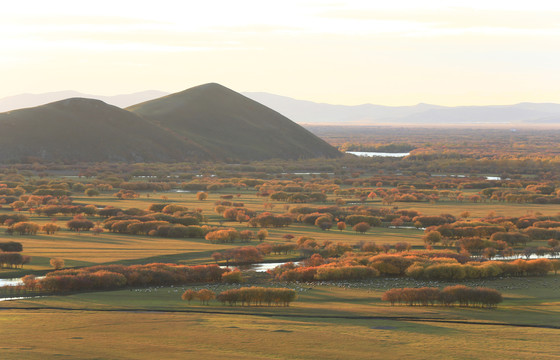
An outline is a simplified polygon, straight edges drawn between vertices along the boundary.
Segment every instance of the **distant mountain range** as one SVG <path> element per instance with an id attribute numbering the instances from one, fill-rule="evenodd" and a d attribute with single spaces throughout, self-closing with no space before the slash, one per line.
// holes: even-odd
<path id="1" fill-rule="evenodd" d="M 409 106 L 388 106 L 368 104 L 352 106 L 327 104 L 295 99 L 288 97 L 261 92 L 244 92 L 243 95 L 272 109 L 300 124 L 320 125 L 351 125 L 355 126 L 396 125 L 414 125 L 418 126 L 429 125 L 498 125 L 502 126 L 553 125 L 560 125 L 560 104 L 552 103 L 521 103 L 513 105 L 479 106 L 467 106 L 449 107 L 427 104 L 420 104 Z M 168 93 L 153 90 L 130 94 L 111 96 L 101 96 L 84 94 L 73 91 L 65 91 L 41 94 L 23 94 L 0 99 L 0 112 L 22 108 L 36 106 L 73 97 L 94 98 L 122 108 L 167 95 Z"/>
<path id="2" fill-rule="evenodd" d="M 367 104 L 352 106 L 336 105 L 297 100 L 287 97 L 259 92 L 244 93 L 244 95 L 273 109 L 301 124 L 348 125 L 362 125 L 366 126 L 385 125 L 480 125 L 484 124 L 491 125 L 560 124 L 560 104 L 550 103 L 523 103 L 512 105 L 447 107 L 427 104 L 419 104 L 411 106 L 387 106 Z"/>
<path id="3" fill-rule="evenodd" d="M 68 161 L 73 162 L 98 162 L 102 161 L 123 162 L 173 162 L 207 160 L 235 162 L 247 160 L 314 158 L 342 156 L 337 149 L 277 112 L 221 85 L 212 83 L 199 86 L 122 109 L 97 99 L 71 98 L 57 101 L 42 105 L 0 113 L 0 162 Z"/>

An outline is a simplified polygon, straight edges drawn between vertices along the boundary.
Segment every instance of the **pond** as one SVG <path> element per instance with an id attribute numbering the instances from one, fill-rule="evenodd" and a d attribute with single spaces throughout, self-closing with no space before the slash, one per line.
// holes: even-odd
<path id="1" fill-rule="evenodd" d="M 0 277 L 0 287 L 5 286 L 14 286 L 23 285 L 21 278 L 7 278 L 1 279 Z M 44 276 L 37 276 L 36 278 L 37 280 L 40 279 L 44 278 Z"/>
<path id="2" fill-rule="evenodd" d="M 467 176 L 462 174 L 456 175 L 458 174 L 431 174 L 432 177 L 451 177 L 462 178 L 466 178 Z M 502 180 L 500 176 L 485 176 L 485 179 L 489 181 L 497 181 Z M 510 180 L 508 177 L 506 180 Z"/>
<path id="3" fill-rule="evenodd" d="M 290 172 L 292 173 L 283 172 L 282 175 L 286 175 L 290 174 L 295 175 L 324 175 L 322 174 L 330 175 L 334 175 L 334 173 L 332 172 Z"/>
<path id="4" fill-rule="evenodd" d="M 265 272 L 276 267 L 288 263 L 286 262 L 276 262 L 272 263 L 259 263 L 250 265 L 249 269 L 254 271 L 257 272 Z M 292 263 L 296 264 L 294 265 L 298 265 L 301 263 L 297 261 Z M 233 268 L 237 266 L 235 266 L 230 266 L 230 268 Z M 221 266 L 222 268 L 226 268 L 226 266 Z"/>
<path id="5" fill-rule="evenodd" d="M 5 301 L 16 300 L 29 299 L 42 297 L 44 296 L 33 296 L 31 297 L 14 297 L 0 298 L 0 302 Z"/>
<path id="6" fill-rule="evenodd" d="M 23 283 L 20 278 L 7 278 L 3 279 L 0 279 L 0 287 L 7 286 L 16 286 L 23 285 Z M 17 300 L 24 299 L 28 299 L 36 297 L 42 297 L 40 296 L 28 296 L 24 297 L 0 297 L 0 302 L 2 301 Z M 38 279 L 44 278 L 44 276 L 39 276 L 41 277 L 35 277 Z"/>
<path id="7" fill-rule="evenodd" d="M 559 255 L 545 254 L 543 255 L 531 254 L 528 259 L 527 256 L 522 254 L 515 254 L 517 255 L 503 257 L 503 256 L 498 255 L 494 257 L 493 256 L 493 260 L 513 260 L 522 259 L 527 260 L 544 259 L 542 258 L 549 259 L 556 259 L 560 257 Z"/>
<path id="8" fill-rule="evenodd" d="M 250 268 L 256 272 L 265 272 L 269 270 L 273 269 L 278 266 L 285 264 L 287 262 L 281 262 L 277 263 L 267 263 L 253 264 Z M 295 265 L 299 265 L 300 262 L 294 262 Z"/>
<path id="9" fill-rule="evenodd" d="M 388 228 L 393 229 L 412 229 L 424 231 L 427 228 L 422 227 L 408 226 L 397 226 L 389 225 Z"/>
<path id="10" fill-rule="evenodd" d="M 409 155 L 411 154 L 409 153 L 397 153 L 377 152 L 368 152 L 350 151 L 346 151 L 346 153 L 351 154 L 362 157 L 405 157 Z"/>
<path id="11" fill-rule="evenodd" d="M 21 280 L 21 278 L 8 278 L 6 279 L 0 279 L 0 287 L 5 286 L 14 286 L 23 285 L 23 283 Z"/>

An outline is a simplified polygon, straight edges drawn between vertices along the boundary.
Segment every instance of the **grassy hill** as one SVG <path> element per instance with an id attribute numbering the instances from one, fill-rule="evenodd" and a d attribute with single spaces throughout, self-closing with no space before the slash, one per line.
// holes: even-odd
<path id="1" fill-rule="evenodd" d="M 114 161 L 135 162 L 205 160 L 229 161 L 270 159 L 275 158 L 290 159 L 339 156 L 339 152 L 324 141 L 280 114 L 221 85 L 207 84 L 133 106 L 125 110 L 97 100 L 81 98 L 72 98 L 36 107 L 0 113 L 0 162 L 15 162 L 39 160 L 50 161 L 80 161 L 87 162 Z"/>
<path id="2" fill-rule="evenodd" d="M 50 161 L 120 161 L 133 162 L 182 160 L 186 156 L 184 144 L 172 134 L 139 117 L 134 114 L 98 100 L 79 98 L 72 98 L 32 108 L 23 109 L 0 114 L 0 162 L 38 159 Z"/>
<path id="3" fill-rule="evenodd" d="M 194 151 L 198 148 L 206 149 L 213 158 L 231 160 L 258 160 L 274 158 L 291 159 L 321 157 L 335 157 L 341 155 L 337 150 L 299 125 L 273 110 L 219 84 L 211 83 L 202 85 L 160 98 L 132 106 L 126 109 L 137 115 L 181 136 L 188 142 L 187 146 Z"/>

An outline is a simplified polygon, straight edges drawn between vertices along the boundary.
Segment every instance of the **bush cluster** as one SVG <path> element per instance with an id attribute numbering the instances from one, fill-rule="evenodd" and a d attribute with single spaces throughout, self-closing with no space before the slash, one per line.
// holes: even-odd
<path id="1" fill-rule="evenodd" d="M 342 258 L 329 258 L 320 263 L 311 264 L 305 263 L 301 266 L 296 266 L 292 263 L 287 263 L 269 271 L 277 280 L 288 281 L 343 280 L 356 280 L 380 276 L 400 276 L 418 279 L 455 281 L 459 280 L 493 278 L 499 276 L 542 276 L 552 271 L 557 271 L 556 261 L 548 259 L 525 260 L 521 259 L 509 262 L 496 261 L 476 262 L 465 262 L 464 255 L 456 254 L 455 258 L 444 256 L 451 251 L 415 251 L 410 253 L 392 254 L 383 254 L 372 256 L 365 256 L 347 253 Z"/>
<path id="2" fill-rule="evenodd" d="M 117 289 L 129 286 L 160 286 L 179 285 L 193 283 L 209 283 L 222 281 L 222 274 L 229 271 L 216 265 L 205 265 L 189 266 L 172 264 L 154 263 L 145 265 L 104 265 L 75 269 L 61 270 L 48 273 L 44 278 L 36 280 L 33 285 L 35 289 L 43 290 L 54 293 L 108 289 Z"/>

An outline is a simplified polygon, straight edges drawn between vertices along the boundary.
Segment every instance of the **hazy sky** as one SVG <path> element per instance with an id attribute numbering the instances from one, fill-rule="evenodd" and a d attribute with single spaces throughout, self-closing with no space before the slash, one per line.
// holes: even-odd
<path id="1" fill-rule="evenodd" d="M 397 1 L 319 1 L 213 0 L 181 1 L 162 0 L 30 1 L 2 1 L 0 11 L 0 97 L 24 93 L 38 93 L 71 89 L 103 96 L 152 89 L 174 92 L 207 82 L 218 82 L 237 91 L 264 91 L 306 100 L 350 105 L 364 103 L 391 105 L 409 105 L 421 102 L 445 105 L 509 104 L 523 101 L 540 102 L 560 102 L 560 2 L 534 0 L 528 1 L 457 1 L 449 0 Z"/>

